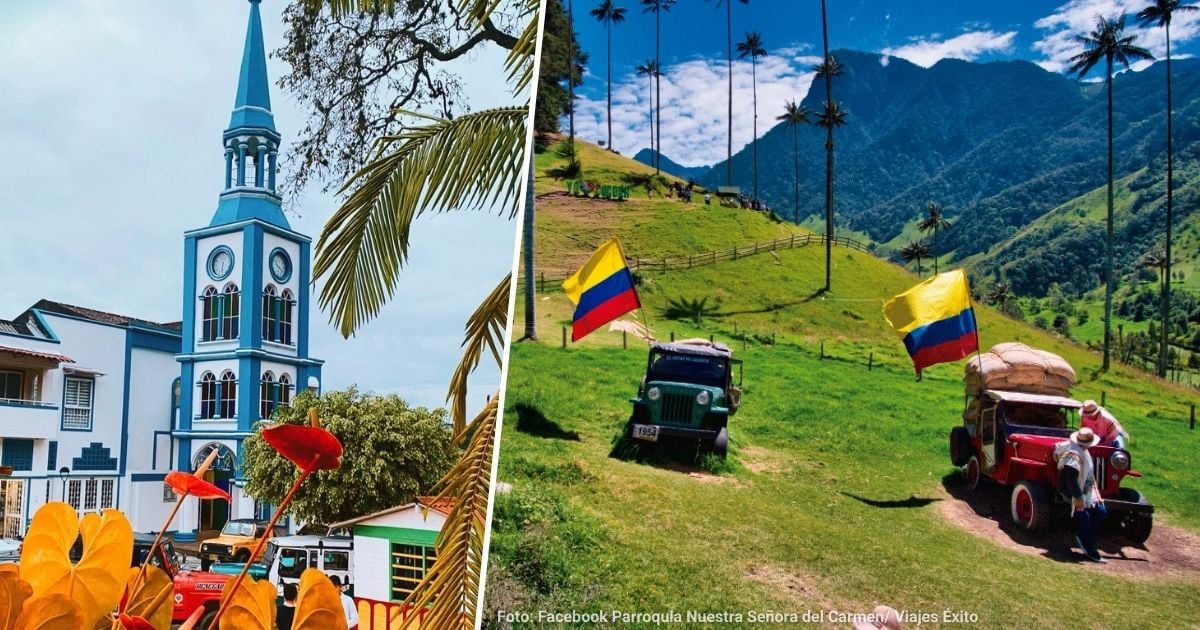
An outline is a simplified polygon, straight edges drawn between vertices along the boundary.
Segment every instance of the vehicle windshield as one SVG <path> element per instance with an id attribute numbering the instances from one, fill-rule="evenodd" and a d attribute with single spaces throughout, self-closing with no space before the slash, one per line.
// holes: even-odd
<path id="1" fill-rule="evenodd" d="M 221 531 L 221 535 L 225 535 L 243 537 L 253 537 L 255 532 L 255 525 L 251 523 L 231 521 L 225 524 Z"/>
<path id="2" fill-rule="evenodd" d="M 300 576 L 308 566 L 308 552 L 306 549 L 284 548 L 279 551 L 279 560 L 278 573 L 279 577 L 294 578 L 299 578 Z"/>
<path id="3" fill-rule="evenodd" d="M 668 381 L 700 384 L 724 388 L 726 384 L 726 360 L 718 357 L 688 355 L 656 352 L 651 355 L 647 377 L 647 381 Z"/>
<path id="4" fill-rule="evenodd" d="M 1053 406 L 1018 403 L 1006 400 L 1000 407 L 1002 421 L 1010 427 L 1010 433 L 1017 427 L 1021 427 L 1021 431 L 1049 435 L 1069 435 L 1068 422 L 1068 413 L 1066 409 Z"/>

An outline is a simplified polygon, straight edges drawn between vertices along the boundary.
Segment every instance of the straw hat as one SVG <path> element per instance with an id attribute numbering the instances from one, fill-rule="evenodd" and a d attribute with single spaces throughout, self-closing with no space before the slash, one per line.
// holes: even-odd
<path id="1" fill-rule="evenodd" d="M 1083 414 L 1088 415 L 1096 413 L 1100 408 L 1094 400 L 1086 400 L 1083 405 L 1081 410 Z"/>
<path id="2" fill-rule="evenodd" d="M 855 622 L 854 625 L 858 630 L 878 630 L 886 628 L 889 630 L 900 630 L 902 626 L 899 612 L 889 606 L 879 605 L 872 612 L 869 616 L 869 621 L 863 621 Z"/>
<path id="3" fill-rule="evenodd" d="M 1085 427 L 1075 432 L 1070 435 L 1070 441 L 1075 444 L 1085 448 L 1089 448 L 1096 445 L 1100 442 L 1100 437 L 1094 433 L 1092 429 Z"/>

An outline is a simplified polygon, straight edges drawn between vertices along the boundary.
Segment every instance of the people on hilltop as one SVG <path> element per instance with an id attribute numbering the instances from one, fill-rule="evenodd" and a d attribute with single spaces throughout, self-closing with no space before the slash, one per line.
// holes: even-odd
<path id="1" fill-rule="evenodd" d="M 1124 448 L 1128 435 L 1117 419 L 1106 409 L 1100 406 L 1093 400 L 1086 400 L 1081 410 L 1080 426 L 1091 429 L 1100 439 L 1100 445 L 1120 448 Z"/>

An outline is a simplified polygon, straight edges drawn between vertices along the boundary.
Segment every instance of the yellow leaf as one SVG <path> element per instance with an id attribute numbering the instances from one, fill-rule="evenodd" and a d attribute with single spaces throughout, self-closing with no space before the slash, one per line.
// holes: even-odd
<path id="1" fill-rule="evenodd" d="M 90 546 L 101 526 L 101 517 L 94 513 L 88 513 L 79 521 L 79 532 L 82 538 L 83 546 L 86 548 Z"/>
<path id="2" fill-rule="evenodd" d="M 105 510 L 103 517 L 84 518 L 83 533 L 86 541 L 80 563 L 71 565 L 69 551 L 80 531 L 80 524 L 72 507 L 59 503 L 51 503 L 38 510 L 33 519 L 22 552 L 20 572 L 22 577 L 29 581 L 35 596 L 59 593 L 77 602 L 83 623 L 76 628 L 93 626 L 117 607 L 126 582 L 133 545 L 132 531 L 126 516 L 115 510 Z"/>
<path id="3" fill-rule="evenodd" d="M 28 583 L 20 579 L 14 571 L 7 571 L 0 572 L 0 630 L 15 630 L 17 618 L 25 601 L 32 595 L 32 589 Z"/>
<path id="4" fill-rule="evenodd" d="M 277 591 L 273 584 L 266 580 L 254 581 L 247 578 L 233 595 L 232 599 L 224 604 L 225 610 L 219 622 L 219 630 L 275 630 L 276 601 Z M 228 590 L 234 581 L 231 580 L 225 583 L 222 599 L 230 597 Z"/>
<path id="5" fill-rule="evenodd" d="M 162 570 L 155 566 L 148 566 L 142 579 L 135 583 L 139 570 L 138 566 L 130 569 L 127 586 L 128 597 L 125 613 L 131 616 L 140 616 L 157 628 L 170 628 L 173 605 L 173 582 Z"/>
<path id="6" fill-rule="evenodd" d="M 329 578 L 317 569 L 309 568 L 303 572 L 299 583 L 298 596 L 292 630 L 345 630 L 347 626 L 345 614 L 342 608 L 339 589 L 333 585 Z"/>
<path id="7" fill-rule="evenodd" d="M 18 630 L 76 630 L 87 626 L 78 604 L 67 596 L 59 593 L 55 593 L 37 597 L 26 602 L 16 626 Z"/>

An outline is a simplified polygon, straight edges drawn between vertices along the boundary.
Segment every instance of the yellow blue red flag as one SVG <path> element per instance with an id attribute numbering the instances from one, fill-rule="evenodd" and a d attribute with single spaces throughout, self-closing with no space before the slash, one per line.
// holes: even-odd
<path id="1" fill-rule="evenodd" d="M 965 273 L 960 269 L 934 276 L 886 302 L 884 306 L 885 319 L 903 336 L 904 344 L 918 374 L 925 368 L 938 363 L 957 361 L 978 350 L 978 333 Z"/>
<path id="2" fill-rule="evenodd" d="M 596 329 L 624 314 L 640 308 L 640 302 L 635 290 L 632 276 L 617 240 L 613 239 L 602 244 L 579 271 L 563 282 L 563 287 L 569 299 L 576 305 L 572 328 L 572 341 L 577 341 Z"/>

